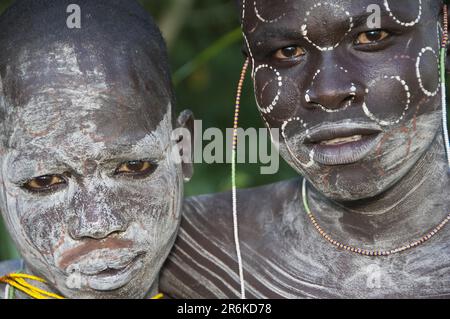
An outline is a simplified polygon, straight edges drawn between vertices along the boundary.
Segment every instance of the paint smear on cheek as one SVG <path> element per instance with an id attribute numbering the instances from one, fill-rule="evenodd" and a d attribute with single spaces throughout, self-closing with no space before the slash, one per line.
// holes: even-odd
<path id="1" fill-rule="evenodd" d="M 440 115 L 438 111 L 421 115 L 414 119 L 409 121 L 404 125 L 398 126 L 387 131 L 384 136 L 377 149 L 377 159 L 380 171 L 384 175 L 395 174 L 396 171 L 400 171 L 400 167 L 404 165 L 411 166 L 424 152 L 432 143 L 440 126 Z"/>
<path id="2" fill-rule="evenodd" d="M 56 194 L 47 198 L 42 198 L 42 196 L 35 196 L 38 198 L 31 198 L 27 200 L 19 200 L 17 207 L 19 211 L 17 213 L 21 215 L 20 222 L 24 232 L 31 244 L 43 255 L 53 255 L 55 246 L 58 246 L 65 233 L 67 233 L 67 226 L 66 217 L 68 213 L 68 208 L 63 199 L 60 198 L 62 194 Z"/>

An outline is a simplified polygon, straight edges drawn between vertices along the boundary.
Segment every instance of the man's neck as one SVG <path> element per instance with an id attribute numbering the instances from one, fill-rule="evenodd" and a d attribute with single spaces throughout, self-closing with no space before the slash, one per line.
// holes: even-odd
<path id="1" fill-rule="evenodd" d="M 439 224 L 450 212 L 449 198 L 450 192 L 450 179 L 444 151 L 442 138 L 439 134 L 426 153 L 400 181 L 382 194 L 370 199 L 344 203 L 339 203 L 328 201 L 331 210 L 335 211 L 334 217 L 323 219 L 329 228 L 330 234 L 334 233 L 340 238 L 353 238 L 358 241 L 363 239 L 367 242 L 376 242 L 388 246 L 399 244 L 412 240 L 416 236 L 424 235 Z M 325 213 L 318 213 L 319 222 Z"/>

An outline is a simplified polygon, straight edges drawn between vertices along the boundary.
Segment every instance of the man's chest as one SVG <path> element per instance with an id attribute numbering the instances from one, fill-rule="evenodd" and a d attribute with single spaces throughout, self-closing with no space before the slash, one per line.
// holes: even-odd
<path id="1" fill-rule="evenodd" d="M 256 258 L 247 264 L 247 269 L 249 273 L 265 274 L 250 277 L 249 284 L 254 287 L 264 287 L 264 289 L 254 291 L 255 297 L 312 298 L 450 298 L 450 251 L 444 247 L 425 247 L 419 251 L 385 257 L 369 257 L 361 256 L 325 246 L 309 245 L 310 250 L 289 249 L 277 249 L 277 258 Z"/>

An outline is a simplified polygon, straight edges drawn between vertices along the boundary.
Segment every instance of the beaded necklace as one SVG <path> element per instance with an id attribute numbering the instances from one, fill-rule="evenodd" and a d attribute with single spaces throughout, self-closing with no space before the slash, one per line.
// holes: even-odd
<path id="1" fill-rule="evenodd" d="M 24 293 L 34 299 L 65 299 L 65 298 L 57 294 L 52 293 L 39 288 L 28 283 L 26 279 L 42 283 L 47 283 L 44 279 L 34 276 L 25 274 L 17 274 L 13 273 L 2 277 L 0 277 L 0 282 L 1 282 L 7 285 L 7 287 L 12 287 Z M 162 299 L 164 296 L 160 293 L 149 299 Z M 12 299 L 15 297 L 10 293 L 5 293 L 5 299 Z"/>

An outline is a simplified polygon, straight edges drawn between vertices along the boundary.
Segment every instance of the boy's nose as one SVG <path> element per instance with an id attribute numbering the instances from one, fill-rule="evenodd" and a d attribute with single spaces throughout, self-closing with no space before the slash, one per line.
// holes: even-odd
<path id="1" fill-rule="evenodd" d="M 75 197 L 79 198 L 75 202 L 75 212 L 69 223 L 69 232 L 72 238 L 77 239 L 88 238 L 99 239 L 103 239 L 114 233 L 125 232 L 128 226 L 128 224 L 122 212 L 116 208 L 115 197 L 104 190 L 104 189 L 90 192 L 81 192 Z"/>
<path id="2" fill-rule="evenodd" d="M 110 211 L 102 211 L 97 208 L 93 207 L 94 212 L 89 208 L 80 212 L 75 220 L 72 221 L 69 226 L 69 232 L 72 238 L 79 240 L 84 238 L 101 239 L 106 238 L 112 234 L 126 231 L 127 225 L 124 219 L 120 215 Z"/>

